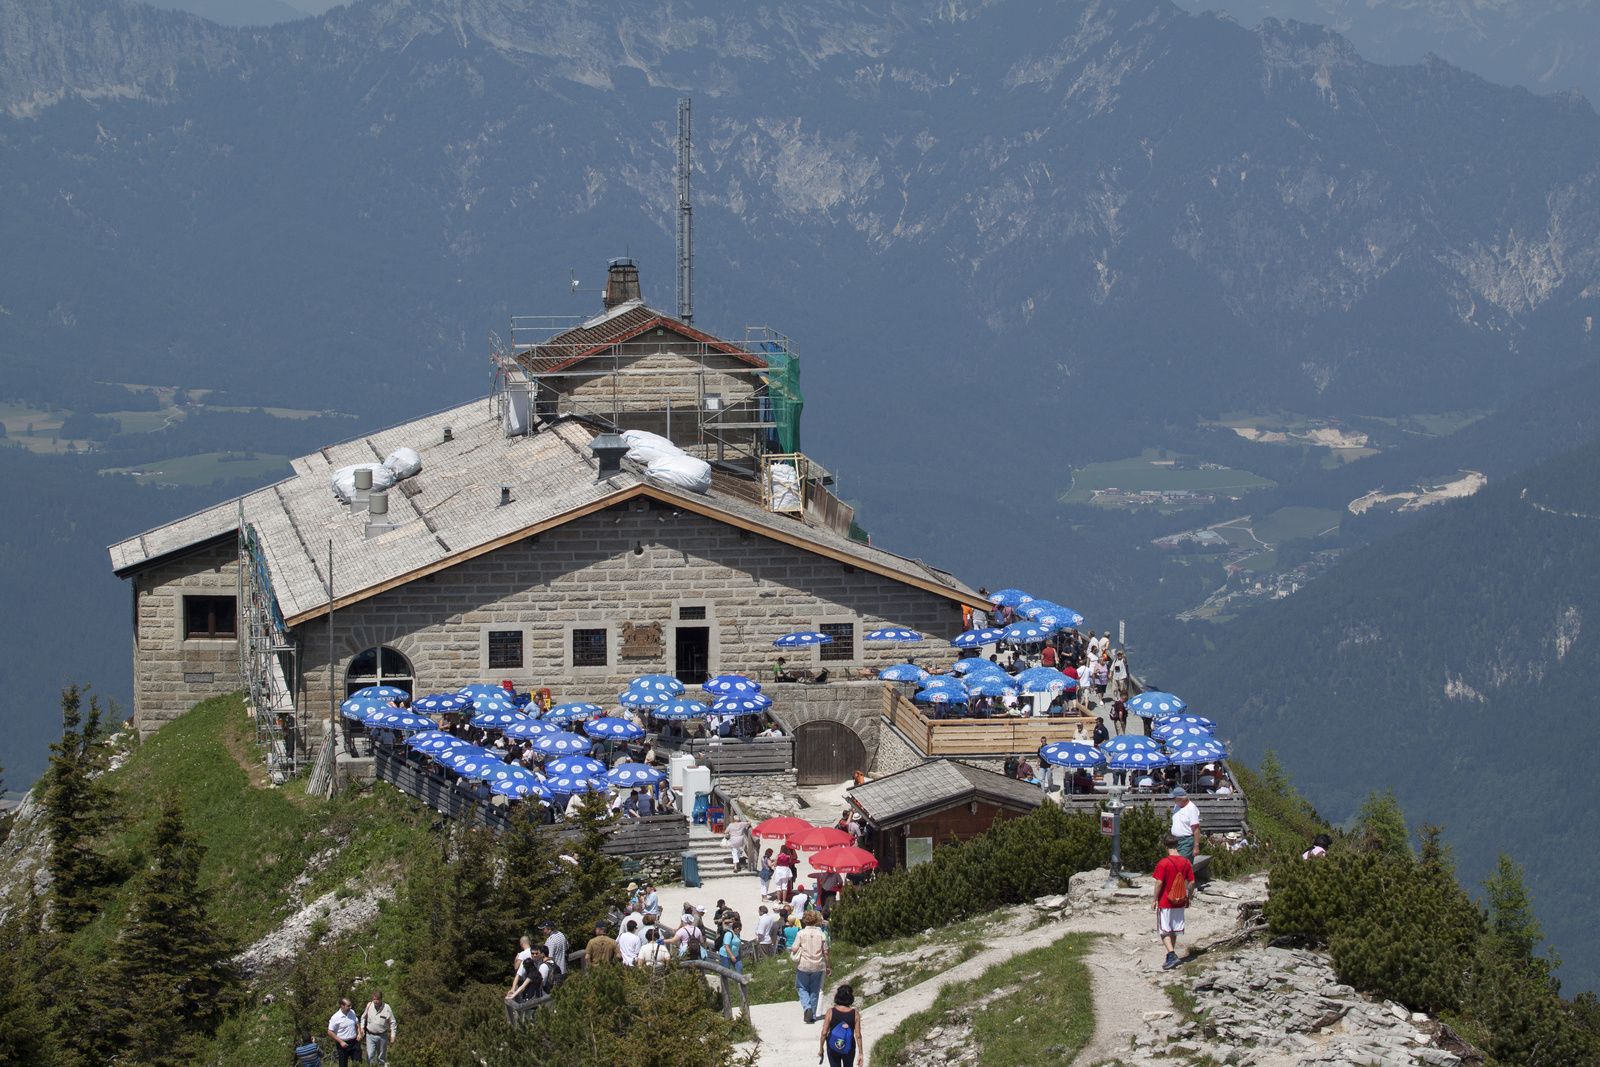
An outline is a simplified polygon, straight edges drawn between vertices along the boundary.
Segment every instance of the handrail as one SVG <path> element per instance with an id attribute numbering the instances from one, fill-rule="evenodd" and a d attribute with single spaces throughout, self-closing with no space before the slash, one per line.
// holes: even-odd
<path id="1" fill-rule="evenodd" d="M 720 981 L 723 1016 L 732 1020 L 732 986 L 736 983 L 739 990 L 740 1007 L 745 1017 L 749 1018 L 750 1010 L 748 987 L 752 977 L 706 960 L 680 960 L 672 960 L 666 967 L 682 967 L 717 976 Z M 539 997 L 520 1001 L 505 1001 L 505 1009 L 508 1026 L 519 1027 L 527 1021 L 526 1016 L 553 1000 L 553 994 L 545 994 Z M 586 952 L 580 950 L 568 953 L 568 971 L 576 964 L 579 969 L 588 969 Z M 646 964 L 641 966 L 655 970 Z"/>
<path id="2" fill-rule="evenodd" d="M 337 739 L 333 730 L 329 730 L 326 734 L 307 781 L 306 790 L 307 795 L 329 799 L 336 794 L 338 787 L 336 771 L 337 763 Z"/>

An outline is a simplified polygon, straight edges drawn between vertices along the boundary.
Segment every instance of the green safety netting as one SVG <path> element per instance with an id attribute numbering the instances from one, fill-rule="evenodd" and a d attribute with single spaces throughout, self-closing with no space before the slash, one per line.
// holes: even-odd
<path id="1" fill-rule="evenodd" d="M 771 418 L 777 425 L 773 433 L 777 449 L 785 454 L 801 452 L 800 423 L 804 400 L 799 385 L 799 360 L 775 343 L 767 342 L 765 355 L 769 368 L 766 377 Z"/>

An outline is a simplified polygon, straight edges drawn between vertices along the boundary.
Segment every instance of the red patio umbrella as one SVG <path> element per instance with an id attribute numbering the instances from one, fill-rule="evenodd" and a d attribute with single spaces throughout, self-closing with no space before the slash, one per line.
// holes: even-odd
<path id="1" fill-rule="evenodd" d="M 854 836 L 848 832 L 832 827 L 813 827 L 808 825 L 806 829 L 790 835 L 787 840 L 789 844 L 798 850 L 813 852 L 854 843 Z"/>
<path id="2" fill-rule="evenodd" d="M 812 824 L 803 819 L 795 817 L 774 817 L 766 820 L 756 825 L 752 830 L 755 837 L 768 839 L 781 839 L 812 828 Z"/>
<path id="3" fill-rule="evenodd" d="M 850 846 L 840 846 L 826 849 L 817 853 L 810 857 L 811 866 L 819 870 L 840 873 L 856 873 L 877 868 L 878 862 L 872 853 L 858 847 Z"/>

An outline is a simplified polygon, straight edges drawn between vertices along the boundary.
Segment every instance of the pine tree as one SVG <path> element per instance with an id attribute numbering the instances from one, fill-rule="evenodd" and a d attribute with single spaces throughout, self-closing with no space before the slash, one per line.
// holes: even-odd
<path id="1" fill-rule="evenodd" d="M 578 840 L 562 851 L 577 861 L 570 865 L 570 879 L 567 896 L 559 918 L 569 937 L 577 930 L 586 938 L 597 922 L 603 921 L 610 908 L 619 907 L 624 903 L 620 890 L 622 858 L 605 853 L 604 849 L 618 816 L 604 801 L 591 792 L 569 817 L 568 823 L 578 830 Z"/>
<path id="2" fill-rule="evenodd" d="M 1509 962 L 1520 967 L 1538 966 L 1544 974 L 1560 963 L 1534 960 L 1534 951 L 1544 938 L 1541 925 L 1533 913 L 1532 902 L 1523 882 L 1523 869 L 1502 852 L 1492 875 L 1481 883 L 1485 889 L 1490 919 L 1490 936 L 1494 949 Z"/>
<path id="3" fill-rule="evenodd" d="M 1367 850 L 1377 853 L 1410 856 L 1409 834 L 1402 812 L 1391 788 L 1382 793 L 1372 790 L 1360 809 L 1357 823 L 1358 835 Z"/>
<path id="4" fill-rule="evenodd" d="M 51 754 L 45 780 L 44 803 L 51 852 L 47 864 L 52 877 L 52 925 L 61 933 L 69 936 L 93 920 L 107 890 L 119 873 L 115 863 L 98 848 L 98 839 L 116 823 L 116 794 L 99 773 L 104 770 L 106 753 L 98 698 L 90 696 L 87 718 L 83 715 L 82 696 L 88 689 L 74 684 L 63 690 L 61 699 L 63 730 L 61 739 L 50 746 Z"/>
<path id="5" fill-rule="evenodd" d="M 32 940 L 28 926 L 30 918 L 37 918 L 37 908 L 33 907 L 20 916 L 14 916 L 0 926 L 0 1064 L 27 1064 L 49 1067 L 57 1062 L 53 1030 L 32 974 L 31 954 Z"/>
<path id="6" fill-rule="evenodd" d="M 0 845 L 6 841 L 14 824 L 15 816 L 12 812 L 0 813 Z M 4 766 L 0 763 L 0 799 L 4 798 L 6 792 L 4 784 Z"/>
<path id="7" fill-rule="evenodd" d="M 198 1038 L 213 1031 L 232 1005 L 238 979 L 224 962 L 230 950 L 208 912 L 209 892 L 198 883 L 205 848 L 185 824 L 184 810 L 176 798 L 168 798 L 153 830 L 148 851 L 151 863 L 139 878 L 137 895 L 108 967 L 108 1028 L 115 1047 L 105 1050 L 150 1067 L 173 1067 L 194 1062 L 189 1050 Z"/>

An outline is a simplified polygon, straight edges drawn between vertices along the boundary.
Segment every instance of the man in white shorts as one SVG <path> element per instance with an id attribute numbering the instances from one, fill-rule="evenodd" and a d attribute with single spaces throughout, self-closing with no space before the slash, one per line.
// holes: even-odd
<path id="1" fill-rule="evenodd" d="M 1164 838 L 1168 855 L 1156 864 L 1152 877 L 1156 880 L 1153 907 L 1157 914 L 1157 931 L 1167 951 L 1163 969 L 1170 969 L 1181 963 L 1176 952 L 1177 937 L 1184 932 L 1185 909 L 1194 880 L 1194 873 L 1191 863 L 1178 852 L 1179 838 L 1169 832 Z"/>

